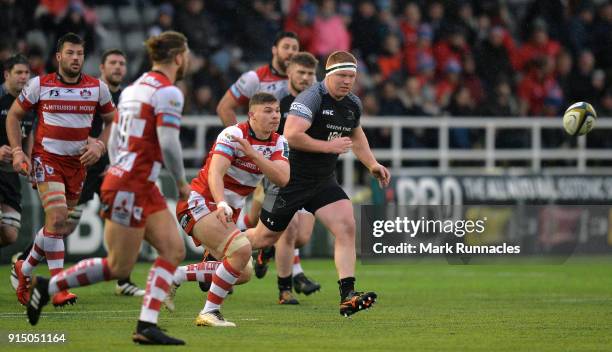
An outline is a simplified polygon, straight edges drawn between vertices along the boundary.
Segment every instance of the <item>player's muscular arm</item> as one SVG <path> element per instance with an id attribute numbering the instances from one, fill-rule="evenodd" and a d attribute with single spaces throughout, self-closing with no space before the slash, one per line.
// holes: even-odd
<path id="1" fill-rule="evenodd" d="M 228 89 L 217 106 L 217 113 L 225 127 L 237 124 L 236 109 L 239 105 L 235 98 L 232 95 Z"/>
<path id="2" fill-rule="evenodd" d="M 353 132 L 351 138 L 353 145 L 352 149 L 354 153 L 361 162 L 365 166 L 369 169 L 374 166 L 378 163 L 371 151 L 367 138 L 361 126 L 353 129 Z"/>
<path id="3" fill-rule="evenodd" d="M 224 156 L 215 153 L 212 157 L 208 173 L 208 185 L 214 200 L 217 206 L 215 216 L 224 224 L 232 222 L 233 211 L 227 204 L 224 199 L 224 183 L 223 178 L 231 164 L 230 160 Z"/>
<path id="4" fill-rule="evenodd" d="M 158 126 L 157 129 L 157 133 L 164 163 L 165 168 L 170 172 L 176 183 L 179 191 L 179 195 L 181 199 L 187 199 L 190 192 L 190 187 L 186 180 L 180 139 L 180 130 L 174 127 Z"/>
<path id="5" fill-rule="evenodd" d="M 238 142 L 238 149 L 242 151 L 246 155 L 256 164 L 264 175 L 269 178 L 270 181 L 280 187 L 284 187 L 289 182 L 290 170 L 289 163 L 285 160 L 271 160 L 267 159 L 260 153 L 254 149 L 252 147 L 249 142 L 245 139 L 234 136 L 234 141 Z"/>
<path id="6" fill-rule="evenodd" d="M 117 112 L 115 108 L 113 111 L 106 114 L 102 114 L 100 115 L 102 118 L 104 122 L 104 128 L 101 133 L 99 137 L 100 140 L 106 145 L 108 145 L 109 136 L 110 136 L 111 127 L 113 120 L 114 116 L 118 113 Z"/>
<path id="7" fill-rule="evenodd" d="M 317 140 L 309 136 L 306 132 L 311 125 L 311 122 L 301 117 L 290 114 L 287 118 L 284 131 L 284 136 L 287 140 L 291 149 L 295 149 L 308 152 L 331 153 L 341 154 L 350 150 L 352 143 L 348 137 L 342 137 L 334 139 L 330 141 Z"/>
<path id="8" fill-rule="evenodd" d="M 386 168 L 378 163 L 371 150 L 366 136 L 361 126 L 354 128 L 351 138 L 353 145 L 352 149 L 354 153 L 364 166 L 366 166 L 373 176 L 378 179 L 380 186 L 384 187 L 388 186 L 390 179 L 390 173 Z"/>
<path id="9" fill-rule="evenodd" d="M 9 110 L 6 119 L 6 127 L 7 135 L 13 156 L 13 167 L 15 171 L 28 174 L 32 166 L 29 158 L 22 149 L 21 122 L 25 115 L 26 111 L 18 104 L 16 99 Z"/>
<path id="10" fill-rule="evenodd" d="M 34 134 L 31 130 L 26 139 L 26 141 L 24 147 L 25 148 L 24 151 L 29 158 L 31 158 L 34 141 Z"/>
<path id="11" fill-rule="evenodd" d="M 212 156 L 211 162 L 208 173 L 208 178 L 209 188 L 213 197 L 214 201 L 217 203 L 224 201 L 224 183 L 223 179 L 227 171 L 231 164 L 231 161 L 227 158 L 218 154 Z"/>

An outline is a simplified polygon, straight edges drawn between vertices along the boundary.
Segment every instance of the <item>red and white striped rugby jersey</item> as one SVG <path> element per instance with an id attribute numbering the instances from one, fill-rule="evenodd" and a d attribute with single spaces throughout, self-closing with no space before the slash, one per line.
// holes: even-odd
<path id="1" fill-rule="evenodd" d="M 57 72 L 30 79 L 18 97 L 18 103 L 26 111 L 35 109 L 38 115 L 33 154 L 49 153 L 64 157 L 63 160 L 76 164 L 80 164 L 80 149 L 86 145 L 95 112 L 105 114 L 113 111 L 114 105 L 107 85 L 103 81 L 83 73 L 75 84 L 65 83 Z"/>
<path id="2" fill-rule="evenodd" d="M 197 177 L 192 180 L 191 185 L 192 189 L 208 199 L 214 201 L 208 185 L 208 174 L 210 161 L 215 153 L 230 159 L 231 164 L 224 177 L 224 200 L 235 209 L 240 209 L 244 207 L 246 196 L 253 192 L 257 185 L 264 176 L 259 168 L 237 148 L 238 143 L 233 140 L 233 136 L 247 139 L 254 149 L 261 153 L 269 160 L 283 160 L 288 162 L 289 147 L 286 139 L 275 131 L 270 138 L 264 141 L 256 139 L 247 121 L 226 128 L 221 132 L 206 159 L 205 165 L 200 171 Z"/>
<path id="3" fill-rule="evenodd" d="M 118 145 L 108 147 L 117 149 L 116 160 L 111 160 L 111 166 L 106 175 L 102 186 L 102 190 L 123 190 L 136 192 L 147 191 L 154 186 L 162 166 L 163 160 L 156 129 L 159 125 L 180 129 L 180 122 L 184 101 L 183 95 L 179 88 L 173 85 L 165 75 L 159 72 L 152 71 L 144 74 L 131 85 L 124 89 L 120 97 L 116 122 L 116 136 L 115 141 Z"/>
<path id="4" fill-rule="evenodd" d="M 275 96 L 279 101 L 288 94 L 287 90 L 288 80 L 287 76 L 282 75 L 269 64 L 268 65 L 262 66 L 255 70 L 248 71 L 242 74 L 239 78 L 230 88 L 230 92 L 234 98 L 239 104 L 243 105 L 247 104 L 251 97 L 255 94 L 261 92 L 269 93 Z"/>

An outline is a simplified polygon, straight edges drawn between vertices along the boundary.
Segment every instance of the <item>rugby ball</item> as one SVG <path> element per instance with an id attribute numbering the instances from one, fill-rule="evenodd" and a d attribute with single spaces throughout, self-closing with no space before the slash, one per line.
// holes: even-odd
<path id="1" fill-rule="evenodd" d="M 571 105 L 565 112 L 563 116 L 563 127 L 568 134 L 575 136 L 583 135 L 589 132 L 593 128 L 597 116 L 595 111 L 591 104 L 584 102 L 578 102 Z"/>

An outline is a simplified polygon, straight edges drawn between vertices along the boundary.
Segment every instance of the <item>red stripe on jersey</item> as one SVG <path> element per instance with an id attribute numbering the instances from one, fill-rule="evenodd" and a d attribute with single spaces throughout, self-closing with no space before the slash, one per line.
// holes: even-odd
<path id="1" fill-rule="evenodd" d="M 274 153 L 273 153 L 270 159 L 270 160 L 274 161 L 278 160 L 282 160 L 288 162 L 289 162 L 287 158 L 284 156 L 282 151 L 278 151 Z"/>
<path id="2" fill-rule="evenodd" d="M 96 108 L 97 112 L 100 114 L 106 114 L 112 112 L 114 109 L 115 108 L 113 103 L 112 100 L 101 106 L 98 104 Z"/>
<path id="3" fill-rule="evenodd" d="M 19 98 L 17 98 L 17 101 L 20 106 L 23 110 L 27 111 L 31 110 L 35 108 L 37 104 L 33 104 L 26 99 L 28 98 L 24 98 L 23 101 Z"/>
<path id="4" fill-rule="evenodd" d="M 224 180 L 225 188 L 243 196 L 247 196 L 254 191 L 255 187 L 248 186 L 240 184 L 239 182 L 230 176 L 226 174 L 224 177 Z"/>
<path id="5" fill-rule="evenodd" d="M 87 140 L 89 134 L 90 128 L 72 128 L 56 126 L 45 124 L 43 119 L 41 126 L 41 133 L 37 133 L 37 141 L 42 142 L 43 137 L 60 140 L 69 141 L 80 141 Z"/>

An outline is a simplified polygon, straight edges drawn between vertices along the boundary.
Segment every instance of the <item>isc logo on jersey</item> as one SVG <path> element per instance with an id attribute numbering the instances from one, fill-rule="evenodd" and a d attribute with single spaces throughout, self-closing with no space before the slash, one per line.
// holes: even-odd
<path id="1" fill-rule="evenodd" d="M 329 116 L 334 116 L 334 111 L 330 109 L 325 109 L 327 110 L 322 110 L 322 115 Z"/>

